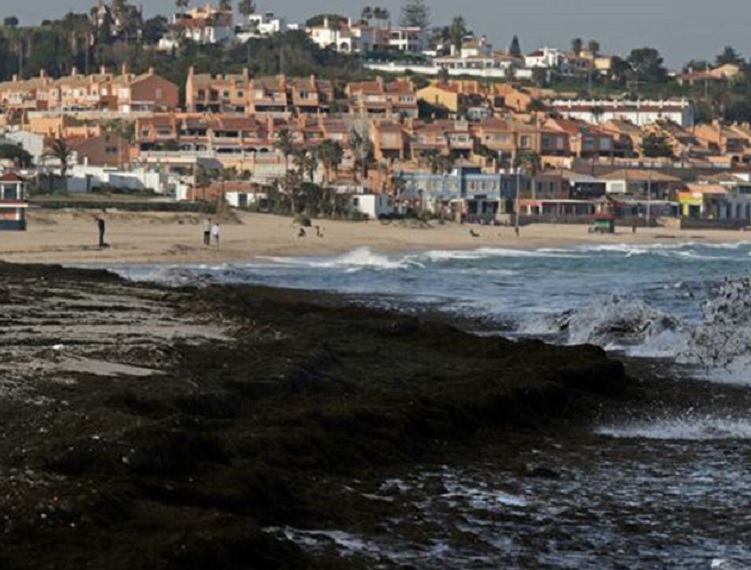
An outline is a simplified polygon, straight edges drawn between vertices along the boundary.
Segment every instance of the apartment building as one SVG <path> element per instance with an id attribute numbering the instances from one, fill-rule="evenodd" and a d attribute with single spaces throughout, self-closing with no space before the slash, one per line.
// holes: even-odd
<path id="1" fill-rule="evenodd" d="M 288 78 L 284 75 L 259 77 L 251 77 L 246 69 L 240 74 L 231 74 L 223 75 L 197 74 L 191 68 L 186 83 L 186 107 L 188 112 L 233 113 L 281 117 L 327 114 L 334 104 L 334 87 L 330 81 L 318 79 L 315 75 L 305 78 Z"/>
<path id="2" fill-rule="evenodd" d="M 405 119 L 410 118 L 415 119 L 420 115 L 414 85 L 409 79 L 385 82 L 380 76 L 374 81 L 351 83 L 347 85 L 345 92 L 348 99 L 350 114 L 356 116 L 366 118 L 400 118 Z"/>
<path id="3" fill-rule="evenodd" d="M 136 75 L 129 73 L 125 65 L 119 75 L 110 73 L 104 67 L 97 73 L 83 76 L 75 67 L 69 76 L 53 79 L 43 71 L 38 78 L 23 80 L 14 77 L 12 81 L 0 83 L 0 107 L 7 111 L 19 110 L 28 111 L 113 111 L 123 113 L 142 111 L 169 111 L 177 108 L 179 101 L 179 90 L 176 85 L 156 74 L 152 68 L 145 73 Z"/>

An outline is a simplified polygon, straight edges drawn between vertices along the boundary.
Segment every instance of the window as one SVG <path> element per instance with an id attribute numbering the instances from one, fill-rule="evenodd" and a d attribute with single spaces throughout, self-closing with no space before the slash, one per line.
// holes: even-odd
<path id="1" fill-rule="evenodd" d="M 527 149 L 531 147 L 531 137 L 527 136 L 521 136 L 520 139 L 520 147 L 524 149 Z"/>

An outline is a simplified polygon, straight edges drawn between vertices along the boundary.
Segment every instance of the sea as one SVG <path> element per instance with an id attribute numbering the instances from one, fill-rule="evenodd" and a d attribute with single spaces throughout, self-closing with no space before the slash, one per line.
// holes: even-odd
<path id="1" fill-rule="evenodd" d="M 594 426 L 588 438 L 542 442 L 524 452 L 529 465 L 544 464 L 556 477 L 532 478 L 504 470 L 502 459 L 484 456 L 482 462 L 420 469 L 396 479 L 385 477 L 380 486 L 347 490 L 383 502 L 393 501 L 395 493 L 412 502 L 416 518 L 384 520 L 378 531 L 296 528 L 269 529 L 309 548 L 372 561 L 372 568 L 620 568 L 751 569 L 751 412 L 740 406 L 714 407 L 712 393 L 751 393 L 751 242 L 724 244 L 667 240 L 653 245 L 594 245 L 533 249 L 482 248 L 471 250 L 437 250 L 383 254 L 363 247 L 334 257 L 261 257 L 250 262 L 215 265 L 120 266 L 113 269 L 126 278 L 179 284 L 216 282 L 260 285 L 342 293 L 357 302 L 417 314 L 440 314 L 474 326 L 478 334 L 494 334 L 514 338 L 537 338 L 560 344 L 596 344 L 620 356 L 665 362 L 706 387 L 706 404 L 668 412 L 658 410 Z M 430 525 L 418 532 L 421 520 Z"/>

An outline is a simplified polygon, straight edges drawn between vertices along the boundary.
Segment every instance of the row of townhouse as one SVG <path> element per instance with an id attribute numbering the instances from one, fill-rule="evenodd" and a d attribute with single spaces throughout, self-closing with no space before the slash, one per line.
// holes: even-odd
<path id="1" fill-rule="evenodd" d="M 556 158 L 608 158 L 624 156 L 629 152 L 629 147 L 618 142 L 612 134 L 601 128 L 572 120 L 552 118 L 539 122 L 527 122 L 510 116 L 505 118 L 488 118 L 478 122 L 455 120 L 422 121 L 408 120 L 401 123 L 385 121 L 371 121 L 370 128 L 375 160 L 411 160 L 424 165 L 430 157 L 441 156 L 485 162 L 487 158 L 503 165 L 513 164 L 518 155 L 526 153 L 536 153 L 554 165 Z"/>
<path id="2" fill-rule="evenodd" d="M 112 111 L 121 113 L 167 111 L 176 109 L 179 104 L 179 88 L 150 69 L 145 73 L 136 75 L 128 72 L 127 66 L 123 66 L 120 74 L 111 73 L 102 67 L 98 73 L 87 75 L 80 74 L 75 67 L 69 76 L 53 79 L 42 70 L 40 77 L 22 80 L 15 75 L 11 81 L 0 83 L 0 109 L 6 112 L 23 111 Z"/>
<path id="3" fill-rule="evenodd" d="M 349 83 L 344 90 L 343 98 L 338 98 L 333 81 L 320 79 L 313 75 L 309 77 L 288 77 L 284 75 L 261 77 L 251 77 L 246 68 L 241 74 L 216 75 L 198 74 L 191 68 L 186 83 L 186 110 L 190 112 L 235 113 L 258 116 L 268 115 L 279 117 L 348 113 L 359 117 L 416 118 L 419 111 L 414 84 L 408 79 L 391 81 L 385 81 L 380 77 L 373 81 Z"/>

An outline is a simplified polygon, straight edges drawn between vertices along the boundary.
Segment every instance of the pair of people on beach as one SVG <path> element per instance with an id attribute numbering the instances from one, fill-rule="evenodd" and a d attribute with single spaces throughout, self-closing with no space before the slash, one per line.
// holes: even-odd
<path id="1" fill-rule="evenodd" d="M 212 222 L 212 218 L 208 218 L 204 221 L 203 228 L 203 239 L 204 245 L 208 247 L 213 243 L 218 249 L 220 242 L 220 226 L 218 222 Z"/>

